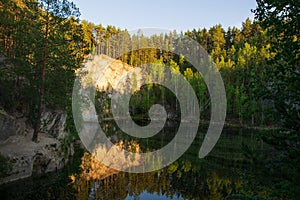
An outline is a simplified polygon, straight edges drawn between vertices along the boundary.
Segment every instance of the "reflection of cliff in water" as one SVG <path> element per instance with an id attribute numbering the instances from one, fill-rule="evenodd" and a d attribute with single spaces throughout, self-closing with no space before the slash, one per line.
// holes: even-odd
<path id="1" fill-rule="evenodd" d="M 198 153 L 204 137 L 205 127 L 200 127 L 198 134 L 192 145 L 181 158 L 170 165 L 158 171 L 140 174 L 134 174 L 119 172 L 90 161 L 94 159 L 87 152 L 81 161 L 83 153 L 75 150 L 75 157 L 72 163 L 61 172 L 48 175 L 40 178 L 21 181 L 0 188 L 1 199 L 13 199 L 17 200 L 30 199 L 76 199 L 80 200 L 93 199 L 187 199 L 247 199 L 246 194 L 251 193 L 248 200 L 254 195 L 259 199 L 270 199 L 268 191 L 273 188 L 264 186 L 262 182 L 269 184 L 271 180 L 266 177 L 256 177 L 257 181 L 253 183 L 249 177 L 254 176 L 253 172 L 253 165 L 248 158 L 243 155 L 242 144 L 246 142 L 250 149 L 253 149 L 255 155 L 260 155 L 269 154 L 270 150 L 268 146 L 261 141 L 257 139 L 258 131 L 255 131 L 230 127 L 223 130 L 222 136 L 213 150 L 210 155 L 203 159 L 198 159 Z M 176 133 L 176 127 L 165 127 L 162 132 L 151 138 L 137 139 L 135 141 L 139 146 L 141 152 L 160 148 L 170 141 Z M 128 135 L 122 133 L 115 125 L 114 121 L 102 121 L 100 124 L 107 136 L 115 145 L 122 141 L 126 144 L 134 139 Z M 85 166 L 83 171 L 82 166 L 79 170 L 80 165 Z M 255 168 L 254 170 L 262 170 L 259 168 Z M 267 159 L 265 163 L 269 163 Z"/>
<path id="2" fill-rule="evenodd" d="M 140 165 L 140 161 L 138 157 L 129 157 L 125 154 L 121 154 L 113 149 L 125 149 L 130 152 L 140 153 L 140 147 L 136 142 L 132 141 L 126 142 L 120 141 L 115 144 L 112 148 L 108 149 L 103 146 L 99 146 L 95 149 L 93 153 L 85 152 L 81 160 L 80 168 L 82 173 L 69 176 L 73 182 L 77 182 L 95 180 L 101 180 L 109 176 L 118 172 L 115 168 L 114 164 L 120 165 L 124 165 L 123 168 L 135 166 Z M 98 154 L 107 154 L 108 151 L 113 152 L 117 152 L 111 156 L 113 156 L 112 165 L 104 165 L 102 161 L 99 158 Z M 107 163 L 109 162 L 104 162 Z"/>
<path id="3" fill-rule="evenodd" d="M 241 188 L 241 181 L 232 177 L 220 177 L 215 170 L 208 170 L 208 168 L 204 162 L 197 165 L 192 164 L 189 160 L 180 159 L 167 167 L 155 172 L 145 173 L 139 174 L 120 172 L 105 168 L 94 165 L 90 155 L 85 154 L 82 160 L 83 164 L 81 165 L 89 166 L 89 168 L 83 170 L 82 174 L 79 175 L 80 179 L 74 179 L 74 187 L 76 187 L 78 192 L 78 199 L 85 199 L 88 197 L 91 199 L 142 199 L 146 197 L 152 198 L 175 199 L 219 199 L 233 193 L 237 193 Z M 88 164 L 85 162 L 92 162 Z"/>
<path id="4" fill-rule="evenodd" d="M 170 165 L 160 170 L 153 172 L 138 174 L 113 171 L 106 171 L 101 168 L 94 173 L 91 167 L 88 168 L 89 178 L 84 178 L 78 179 L 79 175 L 74 178 L 73 186 L 76 190 L 78 195 L 78 199 L 86 199 L 88 196 L 91 199 L 221 199 L 227 197 L 235 197 L 246 192 L 244 190 L 247 185 L 246 181 L 240 177 L 244 177 L 247 168 L 248 162 L 244 157 L 241 150 L 243 142 L 247 141 L 251 148 L 255 149 L 263 154 L 266 148 L 262 142 L 256 140 L 252 133 L 245 130 L 242 132 L 238 129 L 225 129 L 221 139 L 218 143 L 216 147 L 206 159 L 198 159 L 198 153 L 204 137 L 202 130 L 206 127 L 202 127 L 193 143 L 185 154 L 181 158 Z M 176 134 L 177 127 L 165 126 L 161 132 L 151 138 L 135 138 L 123 133 L 116 125 L 114 121 L 102 121 L 100 124 L 107 136 L 115 145 L 121 141 L 125 142 L 132 141 L 139 145 L 139 151 L 143 152 L 150 151 L 161 148 L 171 141 Z M 94 178 L 91 174 L 96 174 Z"/>

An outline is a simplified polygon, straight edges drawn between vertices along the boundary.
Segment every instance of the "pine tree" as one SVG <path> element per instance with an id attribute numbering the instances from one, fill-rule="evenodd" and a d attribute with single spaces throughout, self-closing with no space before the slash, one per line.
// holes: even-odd
<path id="1" fill-rule="evenodd" d="M 61 48 L 61 39 L 64 40 L 57 32 L 64 33 L 64 27 L 63 26 L 69 16 L 79 16 L 79 11 L 74 4 L 64 0 L 41 0 L 40 3 L 41 9 L 39 13 L 40 20 L 38 25 L 41 26 L 40 29 L 43 38 L 38 44 L 41 49 L 42 54 L 39 59 L 39 54 L 37 58 L 42 63 L 39 68 L 38 72 L 39 82 L 39 95 L 38 108 L 35 125 L 34 126 L 34 131 L 33 135 L 32 140 L 36 142 L 38 141 L 38 135 L 41 122 L 41 117 L 43 110 L 45 98 L 45 93 L 46 71 L 58 64 L 53 61 L 57 61 L 58 59 L 51 60 L 53 59 L 53 53 L 59 56 L 61 52 L 56 52 L 54 51 L 64 50 Z M 60 42 L 57 44 L 57 40 Z"/>

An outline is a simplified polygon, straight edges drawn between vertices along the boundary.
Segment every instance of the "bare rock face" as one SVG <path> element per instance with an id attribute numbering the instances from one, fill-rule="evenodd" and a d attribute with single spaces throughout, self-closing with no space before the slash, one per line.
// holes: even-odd
<path id="1" fill-rule="evenodd" d="M 81 90 L 81 95 L 88 99 L 90 94 L 89 92 L 89 88 L 93 88 L 100 92 L 104 92 L 109 98 L 113 98 L 116 102 L 122 94 L 129 94 L 139 90 L 145 80 L 145 79 L 147 73 L 139 67 L 134 67 L 123 62 L 119 60 L 115 59 L 103 54 L 92 56 L 87 61 L 83 67 L 76 72 L 82 88 L 87 90 Z M 98 119 L 94 111 L 95 105 L 91 104 L 81 111 L 83 115 L 83 120 L 89 122 L 94 122 L 98 123 Z M 100 97 L 97 100 L 101 108 L 103 103 L 108 99 Z M 109 109 L 105 109 L 104 113 L 110 113 Z"/>
<path id="2" fill-rule="evenodd" d="M 5 140 L 7 139 L 11 136 L 16 135 L 15 118 L 7 114 L 4 110 L 0 108 L 0 142 L 1 140 Z"/>
<path id="3" fill-rule="evenodd" d="M 91 60 L 86 62 L 85 67 L 76 72 L 81 80 L 81 84 L 84 86 L 94 86 L 99 91 L 110 91 L 112 90 L 123 93 L 125 91 L 119 91 L 120 88 L 125 89 L 124 85 L 128 84 L 128 81 L 136 81 L 136 87 L 139 87 L 141 82 L 143 78 L 141 70 L 125 63 L 119 60 L 114 59 L 106 55 L 101 54 L 94 56 Z"/>
<path id="4" fill-rule="evenodd" d="M 22 115 L 19 114 L 21 113 L 16 113 L 13 115 L 8 114 L 4 109 L 0 107 L 0 142 L 3 141 L 7 140 L 9 137 L 17 135 L 23 135 L 27 133 L 26 130 L 26 121 L 27 119 Z"/>
<path id="5" fill-rule="evenodd" d="M 70 157 L 74 152 L 72 142 L 67 140 L 69 134 L 66 123 L 67 116 L 64 112 L 45 111 L 42 116 L 42 123 L 40 128 L 39 141 L 38 143 L 32 142 L 31 138 L 33 133 L 33 128 L 25 126 L 25 119 L 21 118 L 17 119 L 18 117 L 8 115 L 7 113 L 1 112 L 0 117 L 1 128 L 0 133 L 1 137 L 0 142 L 0 154 L 6 158 L 6 164 L 10 166 L 10 168 L 6 174 L 0 178 L 0 185 L 9 182 L 32 176 L 33 175 L 38 175 L 58 170 L 64 167 L 67 163 Z"/>
<path id="6" fill-rule="evenodd" d="M 67 116 L 65 113 L 59 112 L 47 111 L 43 113 L 41 120 L 41 126 L 40 131 L 47 134 L 47 133 L 54 137 L 55 138 L 62 139 L 68 135 L 68 133 L 66 123 Z"/>

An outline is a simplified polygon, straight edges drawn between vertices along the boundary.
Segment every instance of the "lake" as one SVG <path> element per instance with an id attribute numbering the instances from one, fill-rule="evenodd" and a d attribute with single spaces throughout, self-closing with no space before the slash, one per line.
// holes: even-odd
<path id="1" fill-rule="evenodd" d="M 198 133 L 192 144 L 184 154 L 177 160 L 168 166 L 156 171 L 145 173 L 132 173 L 112 171 L 107 171 L 98 181 L 99 173 L 94 176 L 83 176 L 83 171 L 91 173 L 92 168 L 84 169 L 88 165 L 84 161 L 91 159 L 90 155 L 81 149 L 77 149 L 74 157 L 71 163 L 64 169 L 58 172 L 49 174 L 39 177 L 33 177 L 5 185 L 0 188 L 1 199 L 94 199 L 125 199 L 129 200 L 142 199 L 232 199 L 255 199 L 264 199 L 268 194 L 268 188 L 260 178 L 253 178 L 254 172 L 261 169 L 253 169 L 253 162 L 245 152 L 249 151 L 256 155 L 262 155 L 270 153 L 271 148 L 259 138 L 259 131 L 234 127 L 225 127 L 218 142 L 212 151 L 203 159 L 199 159 L 198 154 L 208 126 L 203 125 L 199 125 Z M 104 121 L 101 126 L 109 137 L 119 141 L 134 141 L 140 145 L 141 150 L 151 150 L 158 149 L 170 142 L 175 135 L 178 127 L 176 122 L 169 123 L 161 132 L 151 138 L 145 139 L 131 137 L 122 133 L 112 121 Z"/>

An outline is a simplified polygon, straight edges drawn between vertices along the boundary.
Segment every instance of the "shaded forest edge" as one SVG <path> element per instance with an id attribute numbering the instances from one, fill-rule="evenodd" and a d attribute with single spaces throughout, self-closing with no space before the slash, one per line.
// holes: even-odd
<path id="1" fill-rule="evenodd" d="M 165 45 L 165 49 L 171 49 L 173 44 L 180 40 L 180 36 L 185 35 L 197 41 L 210 54 L 221 74 L 225 85 L 227 98 L 227 119 L 244 125 L 265 126 L 278 126 L 282 128 L 281 132 L 262 136 L 263 140 L 282 152 L 282 156 L 275 162 L 271 164 L 270 176 L 281 170 L 286 172 L 281 174 L 282 180 L 286 180 L 293 184 L 299 185 L 300 164 L 299 160 L 300 139 L 299 90 L 300 86 L 299 71 L 299 42 L 299 1 L 294 0 L 288 1 L 257 0 L 258 7 L 253 11 L 257 19 L 253 22 L 247 18 L 240 29 L 234 27 L 224 30 L 220 24 L 208 29 L 195 29 L 179 33 L 174 31 L 167 34 L 155 35 L 149 38 L 142 35 L 129 35 L 128 31 L 111 26 L 96 25 L 87 21 L 78 19 L 79 11 L 74 4 L 67 1 L 3 0 L 0 4 L 0 93 L 0 105 L 9 113 L 25 113 L 29 124 L 35 128 L 33 140 L 37 141 L 41 114 L 44 109 L 62 110 L 68 113 L 68 127 L 71 132 L 76 133 L 71 113 L 71 95 L 76 71 L 89 53 L 104 54 L 113 57 L 116 51 L 107 39 L 121 32 L 128 36 L 128 44 L 137 45 L 142 42 L 147 43 L 156 42 Z M 155 49 L 143 49 L 123 55 L 118 59 L 133 66 L 138 66 L 144 63 L 154 62 L 163 63 L 175 69 L 186 77 L 197 93 L 201 105 L 207 105 L 201 113 L 203 119 L 209 119 L 210 109 L 206 87 L 201 77 L 183 57 L 168 52 Z M 139 96 L 143 96 L 143 91 L 137 95 L 139 101 L 135 105 L 136 109 L 143 113 L 146 108 L 144 99 L 139 100 Z M 150 89 L 161 99 L 151 99 L 161 104 L 165 98 L 161 89 Z M 110 105 L 102 100 L 103 105 L 98 109 L 107 109 Z M 107 94 L 99 94 L 100 99 Z"/>

